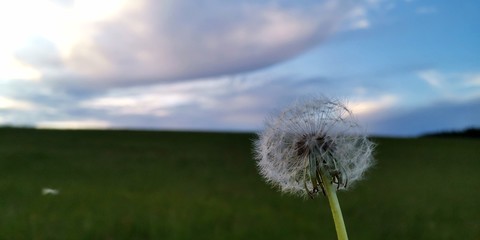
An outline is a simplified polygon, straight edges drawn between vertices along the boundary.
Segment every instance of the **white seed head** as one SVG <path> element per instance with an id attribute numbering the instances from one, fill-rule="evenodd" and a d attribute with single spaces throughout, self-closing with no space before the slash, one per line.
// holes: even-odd
<path id="1" fill-rule="evenodd" d="M 362 178 L 363 173 L 372 165 L 373 161 L 372 153 L 374 144 L 368 140 L 364 132 L 358 125 L 351 112 L 341 102 L 323 97 L 318 97 L 297 102 L 283 111 L 277 116 L 267 118 L 265 130 L 259 134 L 259 138 L 255 143 L 256 160 L 261 173 L 268 182 L 279 187 L 282 191 L 305 196 L 309 195 L 313 197 L 319 194 L 318 186 L 323 190 L 322 176 L 336 184 L 338 189 L 346 189 L 356 181 Z"/>

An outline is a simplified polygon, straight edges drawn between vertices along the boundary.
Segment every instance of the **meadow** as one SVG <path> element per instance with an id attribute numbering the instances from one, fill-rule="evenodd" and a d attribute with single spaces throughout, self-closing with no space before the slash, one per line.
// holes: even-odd
<path id="1" fill-rule="evenodd" d="M 0 128 L 0 239 L 251 239 L 335 239 L 336 235 L 326 199 L 320 198 L 312 200 L 283 194 L 265 183 L 258 173 L 252 155 L 252 142 L 255 138 L 255 134 L 229 133 L 119 131 L 71 131 Z M 389 239 L 480 239 L 480 140 L 456 138 L 413 138 L 409 139 L 375 138 L 377 163 L 353 189 L 338 194 L 350 239 L 384 240 Z M 59 195 L 42 195 L 42 188 L 59 189 Z"/>

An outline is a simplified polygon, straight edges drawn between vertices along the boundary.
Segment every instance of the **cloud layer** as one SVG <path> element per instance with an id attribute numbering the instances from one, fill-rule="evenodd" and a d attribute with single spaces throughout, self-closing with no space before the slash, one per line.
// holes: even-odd
<path id="1" fill-rule="evenodd" d="M 433 132 L 457 130 L 462 130 L 469 127 L 480 127 L 480 111 L 476 111 L 480 108 L 480 98 L 469 101 L 456 102 L 454 101 L 442 101 L 423 107 L 417 109 L 386 113 L 382 118 L 369 120 L 371 127 L 370 132 L 374 134 L 383 135 L 410 136 L 417 136 L 422 133 Z"/>
<path id="2" fill-rule="evenodd" d="M 372 9 L 396 8 L 390 1 L 370 1 L 310 0 L 300 1 L 274 0 L 268 1 L 172 0 L 162 1 L 146 0 L 132 1 L 120 0 L 92 1 L 38 0 L 38 11 L 28 11 L 33 16 L 20 25 L 31 28 L 32 33 L 28 40 L 17 44 L 17 38 L 28 32 L 25 27 L 7 36 L 8 44 L 0 45 L 0 57 L 0 124 L 26 125 L 47 128 L 125 128 L 231 130 L 255 130 L 261 128 L 265 116 L 302 96 L 321 95 L 343 99 L 350 99 L 348 104 L 371 133 L 382 134 L 413 135 L 425 130 L 431 131 L 473 125 L 480 122 L 478 115 L 469 113 L 469 108 L 478 108 L 480 84 L 478 68 L 445 70 L 420 58 L 413 54 L 434 45 L 420 41 L 418 49 L 409 47 L 419 42 L 417 35 L 403 38 L 404 32 L 389 24 L 388 29 L 376 29 L 370 13 Z M 413 16 L 433 17 L 442 11 L 419 14 L 412 10 Z M 26 16 L 13 16 L 17 22 Z M 429 27 L 418 30 L 416 34 L 425 32 Z M 51 12 L 41 12 L 43 5 Z M 407 62 L 399 62 L 403 55 Z M 416 41 L 411 45 L 408 38 Z M 5 57 L 12 53 L 12 58 Z"/>
<path id="3" fill-rule="evenodd" d="M 162 1 L 145 0 L 128 2 L 115 16 L 82 27 L 77 39 L 73 42 L 67 51 L 41 38 L 33 39 L 33 43 L 18 52 L 17 59 L 39 70 L 45 79 L 56 82 L 61 85 L 67 79 L 74 84 L 96 86 L 112 86 L 133 85 L 196 79 L 248 72 L 264 68 L 291 58 L 317 45 L 344 26 L 365 26 L 366 14 L 361 2 L 328 0 L 324 1 L 307 1 L 300 4 L 293 4 L 286 1 L 242 1 L 226 2 L 218 0 L 190 1 Z"/>

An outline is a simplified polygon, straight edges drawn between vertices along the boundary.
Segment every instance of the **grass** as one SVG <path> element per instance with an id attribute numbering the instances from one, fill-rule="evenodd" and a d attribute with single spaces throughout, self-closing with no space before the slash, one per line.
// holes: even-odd
<path id="1" fill-rule="evenodd" d="M 2 128 L 0 132 L 0 239 L 259 239 L 335 239 L 336 234 L 326 199 L 307 200 L 282 194 L 265 184 L 257 172 L 251 149 L 251 143 L 255 136 L 251 134 L 165 132 L 117 131 L 62 131 Z M 350 239 L 480 239 L 480 198 L 479 155 L 480 141 L 476 139 L 440 139 L 436 138 L 404 139 L 374 138 L 377 145 L 377 165 L 367 173 L 367 177 L 350 191 L 338 193 Z M 60 195 L 42 195 L 41 190 L 46 187 L 60 189 Z"/>

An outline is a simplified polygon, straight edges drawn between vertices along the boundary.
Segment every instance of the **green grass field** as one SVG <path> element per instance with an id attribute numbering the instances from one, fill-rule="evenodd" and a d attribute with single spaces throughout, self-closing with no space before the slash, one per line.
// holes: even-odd
<path id="1" fill-rule="evenodd" d="M 268 186 L 258 174 L 251 150 L 253 134 L 112 131 L 61 131 L 1 128 L 0 133 L 0 239 L 245 239 L 335 239 L 336 235 L 326 199 L 309 200 L 282 194 Z M 350 239 L 480 239 L 480 141 L 476 139 L 393 139 L 372 139 L 378 144 L 376 154 L 377 164 L 366 174 L 366 179 L 347 192 L 340 192 L 339 196 Z M 61 190 L 58 195 L 42 195 L 42 189 L 47 187 Z"/>

